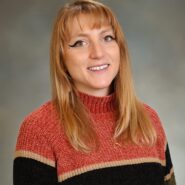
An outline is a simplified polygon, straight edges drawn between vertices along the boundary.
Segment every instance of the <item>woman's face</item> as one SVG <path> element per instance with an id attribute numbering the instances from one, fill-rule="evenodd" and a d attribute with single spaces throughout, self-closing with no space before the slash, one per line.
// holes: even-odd
<path id="1" fill-rule="evenodd" d="M 113 80 L 117 74 L 119 69 L 120 57 L 120 53 L 118 45 L 115 40 L 115 36 L 112 27 L 109 25 L 105 25 L 99 28 L 92 28 L 89 24 L 89 20 L 85 15 L 80 15 L 79 22 L 75 19 L 71 25 L 70 29 L 71 31 L 69 41 L 65 48 L 65 63 L 68 71 L 77 89 L 81 92 L 96 96 L 104 96 L 110 94 L 110 87 Z"/>

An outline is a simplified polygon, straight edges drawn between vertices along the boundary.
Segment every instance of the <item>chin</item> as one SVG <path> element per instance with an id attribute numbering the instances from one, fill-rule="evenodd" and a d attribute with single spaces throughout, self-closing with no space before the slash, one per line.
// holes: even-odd
<path id="1" fill-rule="evenodd" d="M 100 85 L 96 84 L 95 88 L 100 89 L 105 89 L 110 87 L 111 83 L 106 83 L 108 84 L 98 84 Z"/>

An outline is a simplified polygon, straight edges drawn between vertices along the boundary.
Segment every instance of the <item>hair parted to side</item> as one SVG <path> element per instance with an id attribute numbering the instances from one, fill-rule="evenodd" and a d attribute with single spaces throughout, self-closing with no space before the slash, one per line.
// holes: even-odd
<path id="1" fill-rule="evenodd" d="M 113 82 L 114 91 L 116 96 L 116 104 L 118 108 L 118 117 L 113 137 L 116 143 L 121 144 L 126 141 L 130 141 L 136 144 L 146 144 L 151 145 L 155 143 L 156 139 L 156 133 L 152 123 L 141 102 L 137 99 L 134 88 L 133 83 L 130 63 L 126 41 L 118 21 L 111 10 L 106 6 L 99 2 L 91 0 L 77 0 L 72 3 L 67 4 L 59 10 L 57 18 L 53 29 L 50 52 L 50 57 L 52 88 L 52 97 L 55 104 L 67 136 L 72 146 L 77 150 L 85 152 L 90 152 L 98 146 L 98 141 L 96 137 L 96 134 L 93 129 L 88 113 L 79 98 L 77 90 L 74 85 L 72 80 L 69 76 L 65 64 L 65 54 L 64 47 L 70 34 L 70 26 L 74 19 L 78 19 L 80 15 L 85 15 L 89 18 L 92 27 L 101 27 L 101 25 L 106 24 L 111 25 L 115 34 L 116 40 L 120 49 L 120 67 L 117 75 Z"/>

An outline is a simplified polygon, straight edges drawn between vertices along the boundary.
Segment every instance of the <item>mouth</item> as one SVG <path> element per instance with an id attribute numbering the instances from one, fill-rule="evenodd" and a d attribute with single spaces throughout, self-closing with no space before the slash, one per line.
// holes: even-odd
<path id="1" fill-rule="evenodd" d="M 104 70 L 108 68 L 110 64 L 104 64 L 102 65 L 101 65 L 89 67 L 87 69 L 91 71 L 99 71 Z"/>

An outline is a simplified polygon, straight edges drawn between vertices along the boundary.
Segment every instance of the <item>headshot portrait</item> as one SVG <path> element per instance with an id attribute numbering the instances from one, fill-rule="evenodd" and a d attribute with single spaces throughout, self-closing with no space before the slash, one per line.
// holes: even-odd
<path id="1" fill-rule="evenodd" d="M 2 167 L 8 165 L 1 173 L 4 184 L 23 185 L 109 185 L 182 185 L 184 180 L 182 163 L 185 150 L 183 146 L 185 141 L 183 125 L 185 84 L 184 83 L 185 56 L 183 50 L 185 46 L 184 42 L 183 7 L 179 0 L 179 4 L 171 2 L 167 4 L 159 1 L 151 2 L 88 0 L 54 1 L 45 3 L 41 1 L 24 3 L 10 7 L 11 12 L 2 30 L 2 42 L 7 49 L 2 55 L 3 62 L 1 71 L 3 82 L 1 115 L 2 119 L 1 129 L 2 151 Z M 8 4 L 3 2 L 3 6 L 7 8 Z M 4 10 L 1 14 L 7 14 Z M 15 21 L 11 20 L 15 16 Z"/>

